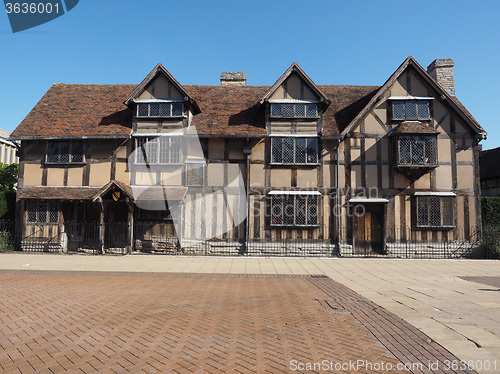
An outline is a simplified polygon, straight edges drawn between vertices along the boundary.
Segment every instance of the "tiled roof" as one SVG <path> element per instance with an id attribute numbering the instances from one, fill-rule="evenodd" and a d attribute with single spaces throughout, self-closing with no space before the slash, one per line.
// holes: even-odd
<path id="1" fill-rule="evenodd" d="M 95 194 L 99 192 L 100 187 L 58 187 L 36 186 L 38 187 L 25 188 L 20 196 L 21 199 L 36 199 L 59 200 L 90 200 Z"/>
<path id="2" fill-rule="evenodd" d="M 404 121 L 397 126 L 392 133 L 392 135 L 407 134 L 438 134 L 438 131 L 428 126 L 421 122 L 417 121 Z"/>
<path id="3" fill-rule="evenodd" d="M 188 189 L 187 187 L 167 187 L 155 186 L 151 187 L 147 186 L 131 186 L 134 196 L 135 201 L 165 201 L 163 200 L 178 201 L 183 200 Z"/>
<path id="4" fill-rule="evenodd" d="M 459 109 L 463 111 L 464 115 L 477 127 L 479 131 L 485 133 L 485 131 L 482 127 L 473 116 L 462 103 L 456 96 L 450 96 L 450 97 L 453 101 L 459 108 Z"/>
<path id="5" fill-rule="evenodd" d="M 126 195 L 137 201 L 157 201 L 167 199 L 173 201 L 179 201 L 183 199 L 188 189 L 187 187 L 172 187 L 150 186 L 130 186 L 121 182 L 116 181 L 112 181 L 102 187 L 65 187 L 42 186 L 28 187 L 24 189 L 20 197 L 22 199 L 60 200 L 95 200 L 104 195 L 115 185 L 121 189 Z"/>
<path id="6" fill-rule="evenodd" d="M 11 135 L 11 138 L 52 137 L 125 137 L 131 134 L 132 115 L 130 110 L 122 103 L 137 85 L 83 85 L 55 84 L 47 92 Z"/>
<path id="7" fill-rule="evenodd" d="M 11 135 L 12 138 L 92 137 L 125 137 L 131 135 L 132 113 L 123 103 L 137 85 L 79 85 L 55 84 L 49 90 Z M 183 88 L 194 98 L 202 112 L 194 117 L 192 122 L 200 135 L 237 136 L 266 136 L 264 111 L 259 102 L 268 90 L 270 86 L 209 86 L 187 85 Z M 368 86 L 345 86 L 319 85 L 318 87 L 329 99 L 331 103 L 324 115 L 324 135 L 335 136 L 351 121 L 375 93 L 378 87 Z"/>
<path id="8" fill-rule="evenodd" d="M 500 177 L 500 147 L 492 149 L 479 152 L 480 174 L 480 179 L 487 179 Z"/>

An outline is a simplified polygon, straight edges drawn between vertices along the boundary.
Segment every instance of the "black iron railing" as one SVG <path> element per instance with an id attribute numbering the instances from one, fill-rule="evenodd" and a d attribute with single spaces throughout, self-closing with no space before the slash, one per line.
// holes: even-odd
<path id="1" fill-rule="evenodd" d="M 500 255 L 500 226 L 484 227 L 481 233 L 471 232 L 465 229 L 457 228 L 446 230 L 417 230 L 413 228 L 402 228 L 354 227 L 342 228 L 339 232 L 328 226 L 318 226 L 313 228 L 289 227 L 250 226 L 247 230 L 243 224 L 235 228 L 200 224 L 178 228 L 170 221 L 157 221 L 151 222 L 137 221 L 133 224 L 125 222 L 110 222 L 103 224 L 91 222 L 25 223 L 18 225 L 12 221 L 0 221 L 0 251 L 15 251 L 94 254 L 116 253 L 121 254 L 143 253 L 177 255 L 271 256 L 302 257 L 334 257 L 421 258 L 467 258 L 498 259 Z"/>

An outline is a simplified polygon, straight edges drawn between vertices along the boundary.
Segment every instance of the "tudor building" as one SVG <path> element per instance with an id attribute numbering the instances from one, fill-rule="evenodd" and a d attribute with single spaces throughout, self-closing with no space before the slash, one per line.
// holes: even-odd
<path id="1" fill-rule="evenodd" d="M 222 73 L 220 86 L 182 85 L 159 63 L 140 85 L 53 85 L 13 133 L 12 138 L 20 142 L 20 173 L 18 187 L 18 218 L 23 224 L 20 230 L 25 247 L 37 242 L 40 249 L 71 250 L 125 248 L 129 251 L 149 250 L 199 253 L 201 247 L 212 252 L 269 254 L 273 243 L 286 241 L 299 254 L 354 254 L 359 251 L 385 254 L 411 242 L 465 242 L 481 229 L 479 198 L 478 144 L 486 133 L 455 96 L 452 59 L 436 60 L 425 70 L 409 56 L 382 87 L 316 85 L 296 63 L 292 64 L 272 86 L 247 86 L 245 73 Z"/>

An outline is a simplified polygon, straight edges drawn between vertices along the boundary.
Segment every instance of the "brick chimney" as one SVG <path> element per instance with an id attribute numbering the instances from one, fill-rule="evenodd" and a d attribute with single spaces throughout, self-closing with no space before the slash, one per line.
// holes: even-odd
<path id="1" fill-rule="evenodd" d="M 221 85 L 224 86 L 246 86 L 247 81 L 246 74 L 245 72 L 222 72 L 220 77 Z"/>
<path id="2" fill-rule="evenodd" d="M 449 58 L 450 59 L 436 59 L 428 66 L 427 71 L 432 78 L 450 95 L 455 96 L 454 72 L 453 71 L 454 63 L 453 59 Z"/>

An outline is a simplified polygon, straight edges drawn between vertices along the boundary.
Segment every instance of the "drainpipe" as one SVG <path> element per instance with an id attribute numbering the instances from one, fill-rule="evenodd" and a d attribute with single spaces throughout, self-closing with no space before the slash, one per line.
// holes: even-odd
<path id="1" fill-rule="evenodd" d="M 252 149 L 250 145 L 250 140 L 251 139 L 247 138 L 245 147 L 243 149 L 243 154 L 246 155 L 246 191 L 247 189 L 246 198 L 246 207 L 247 215 L 245 227 L 245 239 L 244 237 L 245 252 L 249 251 L 248 250 L 249 230 L 250 208 L 250 180 L 250 174 L 249 170 L 250 164 L 250 156 L 252 152 Z"/>
<path id="2" fill-rule="evenodd" d="M 341 220 L 341 201 L 339 181 L 339 173 L 340 166 L 339 155 L 340 155 L 339 151 L 341 140 L 342 139 L 338 139 L 336 154 L 337 159 L 336 162 L 337 169 L 336 172 L 336 187 L 337 185 L 336 194 L 337 202 L 336 206 L 337 210 L 336 214 L 337 214 L 338 236 L 338 250 L 340 256 L 340 249 L 342 236 L 341 229 L 342 231 L 341 225 L 342 221 Z"/>

